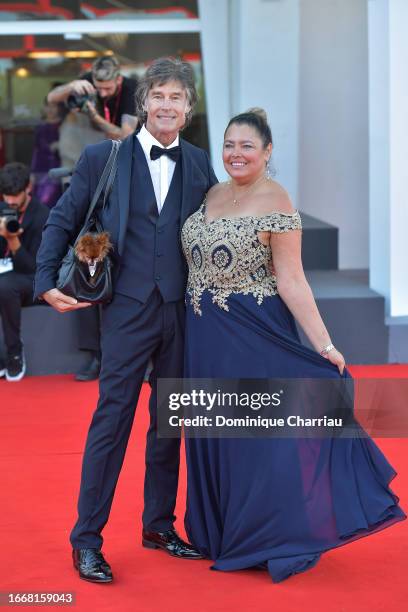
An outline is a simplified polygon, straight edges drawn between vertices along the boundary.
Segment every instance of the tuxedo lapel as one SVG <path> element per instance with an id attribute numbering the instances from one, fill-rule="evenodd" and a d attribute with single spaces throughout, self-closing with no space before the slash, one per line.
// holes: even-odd
<path id="1" fill-rule="evenodd" d="M 116 179 L 118 182 L 118 188 L 117 190 L 119 203 L 119 224 L 118 247 L 119 256 L 123 253 L 126 230 L 128 221 L 130 200 L 130 187 L 132 163 L 132 157 L 134 145 L 135 133 L 126 139 L 121 144 L 118 155 L 118 163 Z"/>
<path id="2" fill-rule="evenodd" d="M 118 154 L 117 187 L 119 210 L 119 224 L 118 247 L 119 256 L 123 254 L 126 233 L 129 215 L 132 162 L 133 154 L 138 173 L 143 185 L 148 185 L 152 196 L 151 200 L 156 205 L 153 185 L 148 165 L 142 148 L 135 132 L 133 135 L 125 139 L 122 143 Z M 180 138 L 181 154 L 182 190 L 180 217 L 181 226 L 194 209 L 192 199 L 192 179 L 195 169 L 195 165 L 188 148 L 187 144 Z M 153 222 L 157 219 L 157 205 L 155 210 L 149 211 L 149 216 Z"/>

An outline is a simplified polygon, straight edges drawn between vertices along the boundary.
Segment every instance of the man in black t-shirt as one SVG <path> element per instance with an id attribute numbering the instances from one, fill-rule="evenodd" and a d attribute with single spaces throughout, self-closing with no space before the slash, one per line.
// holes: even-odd
<path id="1" fill-rule="evenodd" d="M 33 282 L 36 266 L 36 256 L 41 240 L 43 227 L 48 217 L 49 209 L 31 196 L 32 187 L 29 168 L 22 163 L 12 162 L 0 169 L 0 192 L 2 196 L 0 203 L 0 318 L 3 329 L 4 340 L 7 353 L 5 363 L 0 362 L 0 378 L 5 376 L 8 382 L 18 382 L 25 376 L 26 368 L 21 331 L 21 306 L 32 305 Z"/>
<path id="2" fill-rule="evenodd" d="M 49 103 L 69 102 L 71 107 L 75 107 L 88 114 L 95 128 L 103 132 L 107 138 L 118 139 L 123 139 L 135 130 L 137 123 L 135 112 L 135 93 L 137 81 L 120 74 L 120 64 L 114 56 L 99 57 L 93 64 L 91 72 L 83 74 L 81 78 L 55 88 L 48 94 L 47 98 Z"/>

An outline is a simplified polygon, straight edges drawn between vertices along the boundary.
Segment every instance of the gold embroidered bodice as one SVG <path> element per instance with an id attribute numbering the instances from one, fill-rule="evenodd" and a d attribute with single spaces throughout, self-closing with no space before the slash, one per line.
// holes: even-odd
<path id="1" fill-rule="evenodd" d="M 269 269 L 272 260 L 271 247 L 259 241 L 258 232 L 264 231 L 280 233 L 301 229 L 301 220 L 298 211 L 292 214 L 275 212 L 262 216 L 248 216 L 224 218 L 220 217 L 206 222 L 205 213 L 205 199 L 200 208 L 187 219 L 182 229 L 182 243 L 189 270 L 187 293 L 196 314 L 202 314 L 200 306 L 202 293 L 207 289 L 212 295 L 213 302 L 226 311 L 229 310 L 227 299 L 232 293 L 251 294 L 256 298 L 258 304 L 262 303 L 264 297 L 277 294 L 276 278 Z"/>

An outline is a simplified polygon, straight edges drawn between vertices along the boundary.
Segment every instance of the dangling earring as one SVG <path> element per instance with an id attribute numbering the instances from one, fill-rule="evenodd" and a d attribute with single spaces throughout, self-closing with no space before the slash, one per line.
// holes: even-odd
<path id="1" fill-rule="evenodd" d="M 272 177 L 270 171 L 270 158 L 269 158 L 266 163 L 266 179 L 268 180 L 272 180 Z"/>

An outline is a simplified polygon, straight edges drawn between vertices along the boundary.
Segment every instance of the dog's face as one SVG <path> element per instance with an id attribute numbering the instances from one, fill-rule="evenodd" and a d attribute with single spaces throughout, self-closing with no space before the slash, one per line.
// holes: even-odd
<path id="1" fill-rule="evenodd" d="M 108 232 L 103 232 L 101 233 L 88 233 L 81 237 L 75 247 L 75 253 L 79 260 L 87 263 L 97 261 L 102 261 L 108 254 L 112 247 L 109 234 Z"/>

